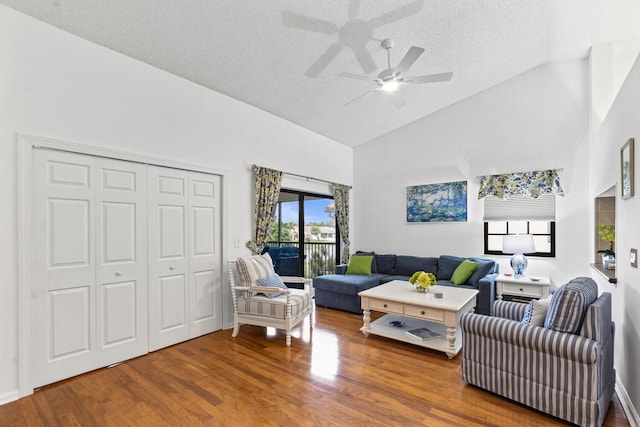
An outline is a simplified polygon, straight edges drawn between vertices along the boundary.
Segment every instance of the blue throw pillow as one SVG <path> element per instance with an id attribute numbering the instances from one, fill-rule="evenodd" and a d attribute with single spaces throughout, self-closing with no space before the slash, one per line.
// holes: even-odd
<path id="1" fill-rule="evenodd" d="M 445 255 L 441 255 L 438 260 L 437 280 L 450 280 L 453 274 L 456 269 L 464 260 L 464 258 L 457 257 Z"/>
<path id="2" fill-rule="evenodd" d="M 394 275 L 395 273 L 396 259 L 396 255 L 392 254 L 385 254 L 383 255 L 379 254 L 375 256 L 375 262 L 377 266 L 377 272 L 381 274 L 387 274 Z"/>
<path id="3" fill-rule="evenodd" d="M 473 273 L 466 283 L 473 286 L 477 289 L 479 280 L 486 276 L 495 266 L 495 262 L 492 260 L 483 259 L 479 258 L 468 258 L 471 260 L 479 263 L 478 267 Z"/>
<path id="4" fill-rule="evenodd" d="M 279 288 L 287 290 L 288 288 L 284 283 L 278 274 L 257 279 L 257 282 L 260 287 Z M 281 293 L 265 293 L 264 295 L 270 298 L 274 298 L 283 294 Z"/>

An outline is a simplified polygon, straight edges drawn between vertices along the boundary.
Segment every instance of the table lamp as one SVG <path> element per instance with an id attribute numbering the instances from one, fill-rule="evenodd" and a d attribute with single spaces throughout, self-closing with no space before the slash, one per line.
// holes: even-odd
<path id="1" fill-rule="evenodd" d="M 528 263 L 524 253 L 532 253 L 536 252 L 533 236 L 528 234 L 524 234 L 522 235 L 505 235 L 503 238 L 503 248 L 502 252 L 506 254 L 514 254 L 509 261 L 514 272 L 514 276 L 517 280 L 523 275 Z"/>

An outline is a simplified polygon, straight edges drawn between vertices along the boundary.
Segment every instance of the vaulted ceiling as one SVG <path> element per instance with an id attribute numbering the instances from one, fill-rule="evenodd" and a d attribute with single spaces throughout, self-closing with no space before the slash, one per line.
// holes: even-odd
<path id="1" fill-rule="evenodd" d="M 135 0 L 0 0 L 4 4 L 74 34 L 252 105 L 349 146 L 356 146 L 393 131 L 545 63 L 586 57 L 592 45 L 640 37 L 640 3 L 636 0 L 455 0 L 353 0 L 349 1 L 249 0 Z M 375 76 L 387 67 L 387 53 L 380 43 L 389 37 L 394 40 L 390 54 L 391 66 L 396 66 L 413 45 L 425 49 L 405 74 L 409 77 L 451 71 L 454 77 L 448 81 L 400 87 L 400 97 L 383 92 L 369 93 L 376 88 Z M 369 76 L 369 80 L 344 77 L 343 72 Z"/>

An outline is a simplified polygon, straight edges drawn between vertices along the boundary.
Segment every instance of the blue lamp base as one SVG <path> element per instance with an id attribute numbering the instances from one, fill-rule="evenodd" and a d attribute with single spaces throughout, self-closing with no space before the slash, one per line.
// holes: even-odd
<path id="1" fill-rule="evenodd" d="M 510 260 L 510 264 L 514 272 L 514 277 L 517 279 L 521 278 L 524 273 L 527 267 L 528 263 L 526 257 L 522 254 L 514 254 Z"/>

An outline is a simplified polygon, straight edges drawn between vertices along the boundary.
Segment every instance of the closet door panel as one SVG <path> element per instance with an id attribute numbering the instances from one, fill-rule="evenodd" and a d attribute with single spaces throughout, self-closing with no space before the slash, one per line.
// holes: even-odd
<path id="1" fill-rule="evenodd" d="M 184 171 L 154 166 L 148 166 L 148 190 L 149 268 L 149 347 L 151 351 L 189 339 L 188 304 L 189 299 L 188 274 L 188 219 L 187 214 L 188 196 L 187 191 L 188 173 Z"/>
<path id="2" fill-rule="evenodd" d="M 148 350 L 147 269 L 146 227 L 147 199 L 146 165 L 135 163 L 102 158 L 96 160 L 96 166 L 98 182 L 96 193 L 97 213 L 96 248 L 97 262 L 97 336 L 102 366 L 145 354 Z"/>
<path id="3" fill-rule="evenodd" d="M 91 157 L 43 149 L 34 149 L 32 169 L 33 183 L 33 214 L 32 325 L 32 377 L 34 387 L 44 385 L 94 369 L 96 365 L 95 296 L 95 198 L 94 161 Z"/>
<path id="4" fill-rule="evenodd" d="M 220 243 L 221 239 L 221 203 L 220 176 L 189 172 L 189 201 L 190 217 L 189 236 L 191 244 L 189 254 L 190 282 L 190 337 L 196 337 L 222 328 L 222 281 Z"/>

